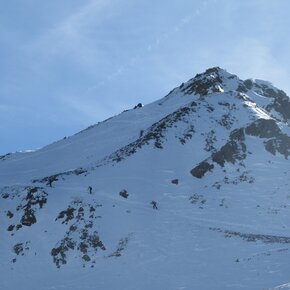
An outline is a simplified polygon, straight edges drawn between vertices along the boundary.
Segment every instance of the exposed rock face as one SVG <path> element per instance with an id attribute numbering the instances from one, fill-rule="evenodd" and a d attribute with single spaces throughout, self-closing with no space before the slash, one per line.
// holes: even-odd
<path id="1" fill-rule="evenodd" d="M 235 141 L 232 140 L 228 142 L 223 146 L 222 146 L 220 150 L 215 153 L 212 154 L 212 160 L 217 163 L 221 166 L 223 167 L 224 166 L 225 162 L 230 162 L 234 164 L 237 160 L 243 160 L 246 156 L 245 151 L 246 153 L 246 147 L 244 143 L 239 143 Z"/>
<path id="2" fill-rule="evenodd" d="M 270 119 L 259 119 L 246 128 L 245 130 L 248 135 L 257 136 L 261 138 L 265 138 L 270 139 L 264 142 L 266 150 L 274 155 L 278 152 L 286 157 L 287 159 L 290 154 L 290 137 L 282 132 L 275 121 L 276 120 Z"/>
<path id="3" fill-rule="evenodd" d="M 33 186 L 23 187 L 14 187 L 10 188 L 4 193 L 2 193 L 2 199 L 12 200 L 17 199 L 18 201 L 14 208 L 7 211 L 6 216 L 10 221 L 11 224 L 7 227 L 7 231 L 14 235 L 16 231 L 20 230 L 24 226 L 29 227 L 37 223 L 37 212 L 42 209 L 47 202 L 47 194 L 42 187 L 37 187 Z"/>
<path id="4" fill-rule="evenodd" d="M 222 85 L 223 81 L 220 75 L 219 74 L 220 68 L 216 67 L 214 68 L 209 69 L 203 74 L 197 74 L 190 84 L 182 87 L 182 91 L 186 94 L 198 94 L 201 96 L 205 96 L 209 94 L 210 93 L 221 92 L 222 90 Z"/>
<path id="5" fill-rule="evenodd" d="M 236 129 L 230 133 L 230 140 L 218 150 L 212 154 L 210 160 L 213 162 L 218 164 L 223 168 L 226 162 L 234 164 L 243 160 L 247 157 L 247 147 L 245 142 L 246 138 L 245 135 L 253 136 L 264 139 L 269 139 L 264 141 L 265 149 L 274 155 L 278 152 L 286 157 L 287 159 L 290 154 L 290 137 L 282 132 L 275 120 L 271 119 L 259 119 L 244 128 Z M 191 173 L 194 177 L 201 178 L 209 171 L 211 171 L 214 167 L 213 163 L 209 164 L 208 160 L 202 162 L 197 166 L 191 170 Z"/>
<path id="6" fill-rule="evenodd" d="M 280 134 L 275 138 L 273 138 L 265 142 L 265 149 L 274 155 L 278 152 L 286 157 L 287 159 L 290 154 L 290 138 L 288 135 L 284 134 Z"/>
<path id="7" fill-rule="evenodd" d="M 275 121 L 276 120 L 270 119 L 258 119 L 247 127 L 245 129 L 246 134 L 259 137 L 262 138 L 266 138 L 275 137 L 279 135 L 281 131 L 280 130 Z"/>
<path id="8" fill-rule="evenodd" d="M 208 161 L 203 161 L 197 166 L 195 168 L 191 170 L 191 174 L 195 177 L 198 178 L 202 178 L 207 172 L 211 171 L 214 167 L 214 165 L 207 162 Z"/>
<path id="9" fill-rule="evenodd" d="M 35 223 L 36 223 L 35 208 L 37 206 L 40 210 L 47 201 L 47 193 L 43 191 L 36 187 L 32 187 L 34 188 L 28 188 L 27 190 L 27 194 L 25 199 L 26 203 L 22 206 L 21 206 L 16 209 L 23 209 L 24 213 L 21 219 L 21 224 L 25 226 L 30 226 Z"/>
<path id="10" fill-rule="evenodd" d="M 85 263 L 91 263 L 91 267 L 95 263 L 95 259 L 98 249 L 105 251 L 106 248 L 100 238 L 98 233 L 94 228 L 95 220 L 101 218 L 101 216 L 96 215 L 96 208 L 103 206 L 97 203 L 93 204 L 87 203 L 78 200 L 70 204 L 67 209 L 60 212 L 55 220 L 56 221 L 62 221 L 61 223 L 67 226 L 68 228 L 65 235 L 51 251 L 51 255 L 55 264 L 58 268 L 67 263 L 68 256 L 70 253 L 77 252 Z"/>
<path id="11" fill-rule="evenodd" d="M 251 90 L 253 88 L 254 84 L 253 80 L 249 79 L 247 80 L 245 80 L 244 83 L 245 87 L 249 90 Z"/>
<path id="12" fill-rule="evenodd" d="M 274 103 L 269 105 L 265 108 L 269 111 L 275 110 L 276 111 L 280 113 L 283 117 L 285 121 L 289 121 L 290 119 L 290 103 L 289 98 L 283 91 L 279 90 L 277 94 L 274 90 L 274 92 L 275 93 L 270 96 L 274 95 L 275 97 Z"/>

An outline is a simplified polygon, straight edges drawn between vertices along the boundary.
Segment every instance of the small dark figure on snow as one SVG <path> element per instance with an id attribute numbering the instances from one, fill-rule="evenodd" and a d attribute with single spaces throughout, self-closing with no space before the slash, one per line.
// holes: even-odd
<path id="1" fill-rule="evenodd" d="M 157 202 L 155 201 L 151 201 L 151 205 L 154 207 L 152 208 L 157 210 L 158 209 L 157 204 Z"/>
<path id="2" fill-rule="evenodd" d="M 92 194 L 92 186 L 89 186 L 88 189 L 89 194 Z"/>
<path id="3" fill-rule="evenodd" d="M 52 177 L 51 175 L 48 179 L 47 184 L 48 185 L 51 187 L 52 187 L 52 183 L 59 180 L 58 179 L 54 174 Z"/>
<path id="4" fill-rule="evenodd" d="M 51 179 L 49 179 L 47 184 L 51 187 L 52 187 L 52 184 L 53 180 Z"/>
<path id="5" fill-rule="evenodd" d="M 123 189 L 125 190 L 120 191 L 119 193 L 120 197 L 121 195 L 122 197 L 127 199 L 129 195 L 127 191 L 128 190 Z"/>

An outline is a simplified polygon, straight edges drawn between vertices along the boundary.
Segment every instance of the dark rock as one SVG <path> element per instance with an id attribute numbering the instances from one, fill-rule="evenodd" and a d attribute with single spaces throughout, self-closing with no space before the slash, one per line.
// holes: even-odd
<path id="1" fill-rule="evenodd" d="M 8 193 L 4 193 L 0 196 L 4 199 L 6 199 L 10 196 L 9 195 Z"/>
<path id="2" fill-rule="evenodd" d="M 188 85 L 183 87 L 182 90 L 186 94 L 198 94 L 201 96 L 206 96 L 210 91 L 213 92 L 220 92 L 219 86 L 221 86 L 223 81 L 216 70 L 208 70 L 202 75 L 196 75 L 191 84 Z M 210 78 L 209 75 L 210 75 L 212 74 L 215 76 Z"/>
<path id="3" fill-rule="evenodd" d="M 254 84 L 252 80 L 250 79 L 248 79 L 244 81 L 244 84 L 247 89 L 250 90 L 253 88 Z"/>
<path id="4" fill-rule="evenodd" d="M 274 155 L 278 152 L 283 155 L 287 159 L 290 154 L 290 138 L 288 135 L 284 134 L 281 134 L 275 138 L 269 140 L 265 142 L 265 149 Z"/>
<path id="5" fill-rule="evenodd" d="M 208 68 L 205 72 L 205 74 L 217 73 L 218 74 L 220 72 L 221 68 L 217 66 L 216 67 Z"/>
<path id="6" fill-rule="evenodd" d="M 106 248 L 102 241 L 100 239 L 96 232 L 94 234 L 89 237 L 89 241 L 91 246 L 96 249 L 97 248 L 99 248 L 103 250 L 106 250 Z"/>
<path id="7" fill-rule="evenodd" d="M 217 163 L 221 166 L 223 167 L 225 163 L 226 162 L 230 162 L 234 164 L 237 160 L 240 160 L 245 159 L 246 155 L 245 153 L 246 151 L 246 147 L 244 143 L 240 143 L 233 141 L 229 141 L 223 146 L 222 146 L 220 150 L 212 154 L 212 160 Z"/>
<path id="8" fill-rule="evenodd" d="M 143 106 L 143 104 L 142 103 L 138 103 L 135 107 L 134 105 L 134 109 L 142 108 Z"/>
<path id="9" fill-rule="evenodd" d="M 240 83 L 238 86 L 237 91 L 241 93 L 246 93 L 248 90 L 246 86 L 244 84 Z"/>
<path id="10" fill-rule="evenodd" d="M 274 139 L 270 139 L 272 140 L 267 140 L 269 141 L 265 142 L 265 149 L 269 152 L 274 155 L 276 155 L 276 143 Z"/>
<path id="11" fill-rule="evenodd" d="M 189 199 L 192 204 L 194 204 L 201 203 L 199 204 L 204 205 L 206 203 L 206 199 L 204 199 L 203 195 L 197 194 L 193 194 Z"/>
<path id="12" fill-rule="evenodd" d="M 56 219 L 56 220 L 61 219 L 65 219 L 61 222 L 63 223 L 67 223 L 66 224 L 71 220 L 74 218 L 74 214 L 75 208 L 73 208 L 69 206 L 67 209 L 67 210 L 62 211 L 59 213 L 57 218 Z"/>
<path id="13" fill-rule="evenodd" d="M 9 209 L 6 214 L 8 218 L 9 216 L 10 220 L 14 215 Z"/>
<path id="14" fill-rule="evenodd" d="M 280 130 L 276 123 L 276 121 L 272 119 L 258 119 L 247 127 L 246 128 L 245 130 L 246 134 L 254 136 L 257 136 L 261 138 L 267 138 L 274 137 L 279 135 L 281 131 Z"/>
<path id="15" fill-rule="evenodd" d="M 24 250 L 23 245 L 22 243 L 17 243 L 19 244 L 14 245 L 13 250 L 16 255 L 20 255 L 23 251 Z"/>
<path id="16" fill-rule="evenodd" d="M 277 92 L 271 89 L 269 89 L 265 91 L 265 94 L 266 96 L 274 98 L 274 102 L 266 107 L 266 110 L 270 112 L 273 109 L 281 114 L 284 119 L 286 121 L 290 119 L 290 100 L 288 96 L 282 90 L 278 90 Z"/>
<path id="17" fill-rule="evenodd" d="M 27 187 L 26 189 L 25 187 L 26 193 L 26 195 L 21 204 L 17 206 L 16 210 L 19 211 L 23 211 L 22 217 L 21 218 L 20 223 L 25 226 L 31 226 L 31 225 L 36 223 L 37 222 L 35 213 L 37 209 L 41 209 L 47 201 L 47 193 L 42 190 L 41 188 L 37 187 Z M 17 229 L 20 229 L 19 225 L 17 225 Z"/>
<path id="18" fill-rule="evenodd" d="M 69 231 L 72 232 L 73 232 L 77 230 L 77 226 L 76 225 L 72 225 L 69 227 Z"/>
<path id="19" fill-rule="evenodd" d="M 0 160 L 3 161 L 7 159 L 11 154 L 12 156 L 12 153 L 8 153 L 4 155 L 2 155 L 0 156 Z"/>
<path id="20" fill-rule="evenodd" d="M 191 173 L 194 177 L 198 178 L 202 178 L 207 172 L 211 171 L 214 167 L 214 165 L 212 164 L 207 163 L 209 162 L 204 161 L 202 162 L 197 166 L 193 169 L 192 168 Z"/>
<path id="21" fill-rule="evenodd" d="M 87 262 L 88 262 L 92 259 L 86 254 L 84 255 L 83 255 L 82 259 Z"/>
<path id="22" fill-rule="evenodd" d="M 231 132 L 230 137 L 231 140 L 236 141 L 245 141 L 245 135 L 244 130 L 242 127 L 241 129 L 237 129 Z"/>
<path id="23" fill-rule="evenodd" d="M 20 230 L 18 229 L 22 228 L 22 224 L 17 224 L 16 226 L 16 230 Z"/>
<path id="24" fill-rule="evenodd" d="M 174 179 L 170 181 L 172 182 L 170 183 L 178 185 L 179 181 L 178 179 Z"/>
<path id="25" fill-rule="evenodd" d="M 13 231 L 15 226 L 16 225 L 9 225 L 7 229 L 7 231 Z"/>
<path id="26" fill-rule="evenodd" d="M 79 250 L 83 253 L 87 253 L 88 246 L 85 242 L 81 242 L 78 247 L 78 251 Z"/>
<path id="27" fill-rule="evenodd" d="M 60 212 L 56 220 L 60 219 L 63 223 L 67 224 L 69 221 L 73 222 L 69 227 L 63 239 L 52 249 L 51 254 L 53 256 L 53 260 L 57 267 L 59 267 L 67 263 L 67 258 L 68 252 L 73 251 L 77 251 L 81 254 L 81 258 L 85 257 L 86 262 L 92 261 L 92 258 L 95 252 L 96 253 L 98 249 L 107 250 L 103 243 L 100 239 L 98 234 L 95 230 L 94 232 L 93 229 L 95 219 L 102 216 L 95 217 L 96 208 L 103 206 L 100 204 L 95 203 L 93 204 L 85 203 L 81 200 L 77 199 L 71 203 L 75 207 L 68 206 L 67 210 Z M 89 217 L 84 220 L 84 216 Z M 91 259 L 87 259 L 86 255 L 90 258 Z"/>
<path id="28" fill-rule="evenodd" d="M 59 246 L 52 249 L 51 252 L 51 256 L 53 257 L 53 261 L 56 265 L 58 268 L 62 265 L 66 264 L 67 263 L 66 256 L 66 252 L 67 252 L 71 249 L 72 251 L 75 247 L 75 242 L 70 238 L 66 236 L 62 241 L 61 241 Z"/>
<path id="29" fill-rule="evenodd" d="M 35 213 L 33 209 L 29 209 L 28 211 L 27 209 L 21 219 L 21 224 L 25 226 L 31 226 L 31 225 L 36 223 L 37 221 L 34 213 Z"/>
<path id="30" fill-rule="evenodd" d="M 222 88 L 223 84 L 223 77 L 221 73 L 221 69 L 219 67 L 215 67 L 207 70 L 202 74 L 198 74 L 192 79 L 191 79 L 187 85 L 183 85 L 181 89 L 185 94 L 198 94 L 201 96 L 205 96 L 210 93 L 219 92 L 221 92 L 220 88 Z M 237 76 L 233 75 L 228 77 L 229 79 L 233 78 L 237 78 Z"/>

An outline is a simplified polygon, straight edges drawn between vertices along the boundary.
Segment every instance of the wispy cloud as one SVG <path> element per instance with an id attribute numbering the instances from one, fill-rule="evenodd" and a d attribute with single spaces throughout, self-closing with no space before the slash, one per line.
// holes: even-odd
<path id="1" fill-rule="evenodd" d="M 137 50 L 137 53 L 133 53 L 130 58 L 120 64 L 117 68 L 113 68 L 103 79 L 97 82 L 92 86 L 89 87 L 85 93 L 88 94 L 109 83 L 124 73 L 128 72 L 128 70 L 133 70 L 136 66 L 140 66 L 150 55 L 154 55 L 161 46 L 168 41 L 174 41 L 175 37 L 178 33 L 181 33 L 184 28 L 191 25 L 193 21 L 196 21 L 206 9 L 210 1 L 210 0 L 201 0 L 195 9 L 185 12 L 183 17 L 177 20 L 172 26 L 168 27 L 145 45 Z M 216 3 L 216 0 L 211 0 L 212 3 Z"/>
<path id="2" fill-rule="evenodd" d="M 101 61 L 104 56 L 104 52 L 97 47 L 93 38 L 92 31 L 97 29 L 101 25 L 105 18 L 110 16 L 114 11 L 113 7 L 117 0 L 91 0 L 84 5 L 77 11 L 66 18 L 55 24 L 40 37 L 30 43 L 25 45 L 23 48 L 30 52 L 34 52 L 39 55 L 42 60 L 46 57 L 59 57 L 63 59 L 69 57 L 70 61 L 74 61 L 80 65 L 88 69 L 93 70 L 96 66 Z"/>
<path id="3" fill-rule="evenodd" d="M 277 58 L 274 52 L 264 43 L 260 40 L 252 38 L 245 38 L 240 41 L 238 45 L 227 49 L 225 56 L 223 60 L 226 68 L 234 72 L 239 73 L 240 77 L 247 78 L 251 77 L 258 78 L 266 80 L 270 80 L 275 85 L 285 90 L 290 94 L 290 83 L 289 85 L 290 74 L 289 67 L 285 64 L 280 62 Z"/>

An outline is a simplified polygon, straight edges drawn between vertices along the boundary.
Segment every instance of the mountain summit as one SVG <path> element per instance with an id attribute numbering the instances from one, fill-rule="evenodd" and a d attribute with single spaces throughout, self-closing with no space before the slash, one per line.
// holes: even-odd
<path id="1" fill-rule="evenodd" d="M 32 152 L 8 154 L 0 157 L 1 240 L 0 244 L 1 270 L 3 277 L 0 282 L 0 289 L 10 290 L 19 289 L 41 290 L 118 289 L 136 290 L 185 289 L 290 289 L 289 267 L 290 249 L 290 182 L 289 160 L 290 150 L 290 99 L 286 94 L 266 81 L 250 79 L 244 81 L 220 68 L 213 67 L 182 84 L 160 100 L 145 106 L 138 104 L 132 109 L 90 127 L 74 135 Z"/>

